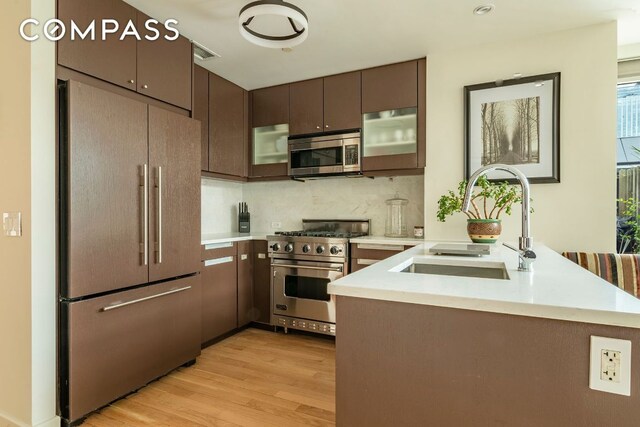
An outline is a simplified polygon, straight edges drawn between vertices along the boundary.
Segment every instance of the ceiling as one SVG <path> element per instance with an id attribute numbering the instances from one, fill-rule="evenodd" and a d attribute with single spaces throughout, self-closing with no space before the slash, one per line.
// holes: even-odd
<path id="1" fill-rule="evenodd" d="M 614 20 L 618 20 L 618 45 L 640 43 L 640 0 L 490 0 L 496 7 L 491 14 L 476 17 L 471 11 L 484 0 L 288 0 L 305 11 L 309 19 L 309 35 L 307 40 L 289 53 L 276 49 L 262 48 L 249 43 L 240 35 L 237 22 L 239 10 L 252 0 L 126 0 L 129 4 L 158 19 L 176 18 L 181 33 L 218 53 L 221 57 L 199 64 L 246 89 L 251 89 L 417 58 L 440 52 L 508 39 L 517 39 Z M 282 33 L 291 28 L 283 21 L 264 21 L 258 24 Z"/>

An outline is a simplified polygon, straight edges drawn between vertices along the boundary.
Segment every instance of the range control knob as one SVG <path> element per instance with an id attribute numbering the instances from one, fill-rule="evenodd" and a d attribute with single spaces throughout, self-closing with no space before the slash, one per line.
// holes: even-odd
<path id="1" fill-rule="evenodd" d="M 271 245 L 271 249 L 275 252 L 279 251 L 280 249 L 281 248 L 279 243 L 275 243 Z"/>
<path id="2" fill-rule="evenodd" d="M 333 255 L 337 255 L 343 251 L 342 248 L 340 248 L 336 246 L 332 246 L 330 250 L 330 253 Z"/>
<path id="3" fill-rule="evenodd" d="M 302 249 L 303 252 L 306 253 L 310 252 L 311 250 L 311 249 L 310 245 L 306 244 L 305 244 Z"/>
<path id="4" fill-rule="evenodd" d="M 324 246 L 318 246 L 316 249 L 317 254 L 322 254 L 326 251 L 325 250 Z"/>
<path id="5" fill-rule="evenodd" d="M 293 244 L 290 243 L 286 245 L 284 249 L 285 251 L 286 252 L 291 253 L 289 252 L 293 252 L 294 248 Z"/>

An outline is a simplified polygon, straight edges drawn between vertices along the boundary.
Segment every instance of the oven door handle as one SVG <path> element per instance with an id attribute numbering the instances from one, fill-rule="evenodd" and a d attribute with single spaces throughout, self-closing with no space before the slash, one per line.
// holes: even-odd
<path id="1" fill-rule="evenodd" d="M 273 264 L 273 267 L 280 267 L 289 268 L 302 269 L 315 270 L 326 271 L 343 272 L 343 268 L 341 267 L 329 267 L 307 266 L 303 265 L 281 264 Z"/>

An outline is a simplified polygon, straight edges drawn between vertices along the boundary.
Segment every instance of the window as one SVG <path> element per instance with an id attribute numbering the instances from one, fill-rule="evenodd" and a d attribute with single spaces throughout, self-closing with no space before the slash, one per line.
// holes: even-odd
<path id="1" fill-rule="evenodd" d="M 618 201 L 617 244 L 619 253 L 630 252 L 640 252 L 640 225 L 638 221 L 639 217 L 640 183 L 640 82 L 619 83 L 617 93 L 617 191 Z"/>

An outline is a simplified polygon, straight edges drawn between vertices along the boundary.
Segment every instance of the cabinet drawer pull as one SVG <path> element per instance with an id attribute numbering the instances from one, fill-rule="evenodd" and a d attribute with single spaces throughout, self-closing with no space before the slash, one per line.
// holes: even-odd
<path id="1" fill-rule="evenodd" d="M 404 246 L 400 245 L 395 245 L 373 244 L 364 244 L 358 243 L 357 246 L 358 249 L 380 250 L 391 251 L 404 251 Z"/>
<path id="2" fill-rule="evenodd" d="M 191 286 L 187 286 L 185 287 L 171 290 L 154 295 L 130 301 L 115 304 L 104 307 L 99 311 L 105 312 L 112 310 L 134 304 L 168 295 L 173 294 L 191 289 Z"/>
<path id="3" fill-rule="evenodd" d="M 229 257 L 218 258 L 216 259 L 212 259 L 204 261 L 205 268 L 206 267 L 222 264 L 226 263 L 233 262 L 233 256 L 229 256 Z"/>
<path id="4" fill-rule="evenodd" d="M 205 250 L 209 250 L 225 248 L 233 247 L 233 242 L 227 242 L 225 243 L 218 243 L 208 244 L 204 245 Z"/>
<path id="5" fill-rule="evenodd" d="M 357 259 L 356 261 L 357 265 L 367 265 L 365 266 L 376 264 L 374 263 L 380 262 L 380 260 L 366 259 Z"/>
<path id="6" fill-rule="evenodd" d="M 148 89 L 148 85 L 147 84 L 143 84 L 145 85 L 142 85 L 142 89 Z"/>
<path id="7" fill-rule="evenodd" d="M 132 79 L 131 79 L 129 80 L 128 81 L 129 84 L 133 84 L 136 82 Z"/>

